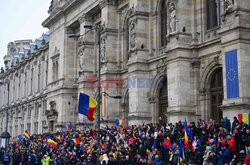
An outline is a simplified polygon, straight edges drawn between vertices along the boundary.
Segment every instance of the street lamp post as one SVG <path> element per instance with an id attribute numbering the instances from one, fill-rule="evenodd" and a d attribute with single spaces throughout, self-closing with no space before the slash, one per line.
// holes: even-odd
<path id="1" fill-rule="evenodd" d="M 5 143 L 5 150 L 7 147 L 9 142 L 10 134 L 8 132 L 8 117 L 9 113 L 8 115 L 9 105 L 9 89 L 10 83 L 8 79 L 4 82 L 0 82 L 0 86 L 1 85 L 7 84 L 7 88 L 8 94 L 7 102 L 6 117 L 6 127 L 5 132 L 4 132 L 1 134 L 2 142 Z"/>
<path id="2" fill-rule="evenodd" d="M 99 165 L 100 149 L 100 115 L 101 93 L 101 35 L 102 25 L 98 25 L 94 26 L 87 24 L 89 25 L 84 25 L 84 28 L 89 29 L 88 31 L 81 35 L 82 34 L 71 34 L 67 36 L 70 38 L 77 38 L 82 36 L 86 34 L 90 31 L 94 30 L 97 31 L 98 37 L 98 101 L 97 99 L 98 105 L 97 118 L 98 116 L 97 124 L 98 130 L 97 147 L 98 147 L 97 152 L 97 164 Z M 105 92 L 106 95 L 115 99 L 121 99 L 121 96 L 111 96 L 109 95 Z"/>

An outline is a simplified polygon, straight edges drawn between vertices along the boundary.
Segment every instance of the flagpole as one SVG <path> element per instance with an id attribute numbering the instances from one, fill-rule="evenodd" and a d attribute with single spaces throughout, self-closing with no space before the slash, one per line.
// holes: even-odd
<path id="1" fill-rule="evenodd" d="M 98 83 L 99 81 L 98 88 L 98 116 L 97 114 L 98 120 L 97 124 L 98 126 L 98 132 L 97 147 L 98 147 L 97 152 L 97 165 L 101 164 L 99 163 L 100 153 L 100 112 L 101 96 L 101 40 L 100 42 L 101 38 L 101 25 L 98 25 L 96 29 L 98 33 L 98 45 L 99 49 L 98 58 Z"/>

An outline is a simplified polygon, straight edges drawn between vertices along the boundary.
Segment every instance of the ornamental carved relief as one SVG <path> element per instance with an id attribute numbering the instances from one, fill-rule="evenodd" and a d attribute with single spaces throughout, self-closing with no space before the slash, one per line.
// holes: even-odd
<path id="1" fill-rule="evenodd" d="M 232 9 L 233 9 L 236 2 L 235 1 L 237 0 L 223 0 L 223 8 L 225 12 L 227 12 Z"/>
<path id="2" fill-rule="evenodd" d="M 136 29 L 136 24 L 135 20 L 131 20 L 133 21 L 130 21 L 129 26 L 129 50 L 132 50 L 136 48 L 136 31 L 135 27 Z"/>
<path id="3" fill-rule="evenodd" d="M 104 63 L 107 61 L 106 56 L 106 37 L 105 36 L 101 38 L 101 62 Z"/>
<path id="4" fill-rule="evenodd" d="M 157 73 L 164 73 L 166 70 L 166 65 L 167 67 L 166 60 L 161 59 L 158 63 L 156 67 L 157 69 Z"/>

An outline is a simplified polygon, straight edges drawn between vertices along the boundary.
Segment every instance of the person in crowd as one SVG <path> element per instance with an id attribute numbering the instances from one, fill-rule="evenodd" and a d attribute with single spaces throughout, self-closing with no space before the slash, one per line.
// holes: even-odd
<path id="1" fill-rule="evenodd" d="M 9 153 L 10 152 L 6 152 L 3 157 L 3 161 L 2 161 L 4 165 L 9 165 L 11 160 Z"/>
<path id="2" fill-rule="evenodd" d="M 50 163 L 50 156 L 46 155 L 44 155 L 42 160 L 40 161 L 42 161 L 42 165 L 49 165 Z"/>

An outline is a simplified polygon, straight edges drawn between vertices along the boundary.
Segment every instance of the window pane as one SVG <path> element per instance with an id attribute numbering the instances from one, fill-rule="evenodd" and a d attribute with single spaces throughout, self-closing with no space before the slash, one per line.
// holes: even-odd
<path id="1" fill-rule="evenodd" d="M 220 9 L 219 5 L 220 7 L 219 0 L 215 0 L 216 14 L 216 25 L 214 26 L 218 26 L 220 23 L 219 24 L 220 18 L 219 20 L 220 16 Z"/>
<path id="2" fill-rule="evenodd" d="M 218 105 L 222 105 L 223 97 L 223 95 L 221 94 L 219 94 L 219 101 Z"/>
<path id="3" fill-rule="evenodd" d="M 221 69 L 218 73 L 218 87 L 223 87 L 222 73 L 222 71 Z"/>
<path id="4" fill-rule="evenodd" d="M 207 20 L 208 23 L 208 27 L 207 25 L 208 29 L 211 29 L 213 26 L 213 14 L 212 10 L 213 12 L 212 8 L 212 4 L 211 0 L 208 0 L 207 5 L 207 9 L 208 11 L 207 14 L 208 12 L 207 16 L 208 22 Z"/>
<path id="5" fill-rule="evenodd" d="M 216 82 L 216 75 L 214 75 L 214 77 L 212 79 L 212 86 L 210 87 L 215 88 L 217 87 Z"/>
<path id="6" fill-rule="evenodd" d="M 212 105 L 216 105 L 217 103 L 216 99 L 216 95 L 212 95 L 212 100 L 211 98 L 212 102 Z"/>
<path id="7" fill-rule="evenodd" d="M 220 0 L 207 0 L 207 28 L 210 29 L 215 27 L 219 25 L 220 25 Z"/>

